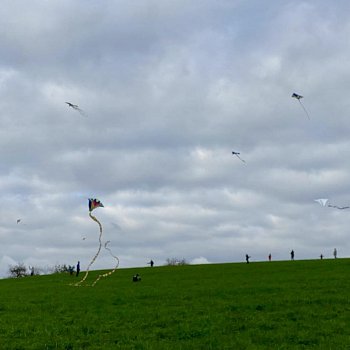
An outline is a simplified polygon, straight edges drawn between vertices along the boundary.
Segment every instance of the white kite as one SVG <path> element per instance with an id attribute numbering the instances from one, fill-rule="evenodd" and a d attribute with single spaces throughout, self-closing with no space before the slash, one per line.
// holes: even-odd
<path id="1" fill-rule="evenodd" d="M 320 199 L 315 199 L 315 201 L 319 203 L 321 206 L 325 207 L 327 204 L 329 200 L 329 199 L 322 198 Z"/>

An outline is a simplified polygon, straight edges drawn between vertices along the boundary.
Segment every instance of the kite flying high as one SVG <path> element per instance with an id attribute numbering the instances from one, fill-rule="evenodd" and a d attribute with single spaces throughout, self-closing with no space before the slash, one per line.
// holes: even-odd
<path id="1" fill-rule="evenodd" d="M 86 117 L 87 116 L 85 112 L 81 109 L 80 109 L 78 105 L 68 102 L 65 102 L 68 106 L 79 112 L 81 115 Z"/>
<path id="2" fill-rule="evenodd" d="M 329 200 L 324 198 L 320 198 L 322 199 L 315 199 L 316 203 L 317 201 L 321 206 L 325 207 L 327 204 Z"/>
<path id="3" fill-rule="evenodd" d="M 244 163 L 246 163 L 245 160 L 244 160 L 239 156 L 240 154 L 241 153 L 237 152 L 232 151 L 232 154 L 236 156 Z"/>
<path id="4" fill-rule="evenodd" d="M 96 208 L 100 207 L 104 207 L 104 206 L 98 199 L 94 199 L 90 198 L 89 201 L 89 211 L 91 212 Z"/>

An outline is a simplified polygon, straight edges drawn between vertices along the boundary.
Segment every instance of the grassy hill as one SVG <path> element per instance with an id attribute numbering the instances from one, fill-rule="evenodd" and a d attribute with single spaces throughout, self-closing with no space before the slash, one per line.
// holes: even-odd
<path id="1" fill-rule="evenodd" d="M 118 270 L 109 278 L 101 279 L 95 287 L 75 287 L 68 285 L 77 280 L 74 276 L 63 274 L 0 280 L 0 349 L 205 349 L 350 349 L 350 259 L 333 260 L 269 262 L 244 264 L 223 264 L 125 269 Z M 143 280 L 137 283 L 130 281 L 137 271 Z M 88 281 L 92 282 L 100 272 L 95 271 L 90 273 Z"/>

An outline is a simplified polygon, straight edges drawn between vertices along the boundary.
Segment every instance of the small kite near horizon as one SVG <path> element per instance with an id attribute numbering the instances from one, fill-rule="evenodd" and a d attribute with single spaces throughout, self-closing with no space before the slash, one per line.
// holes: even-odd
<path id="1" fill-rule="evenodd" d="M 79 107 L 78 105 L 68 102 L 65 102 L 68 106 L 79 112 L 82 116 L 87 117 L 86 113 L 80 108 Z"/>
<path id="2" fill-rule="evenodd" d="M 298 94 L 294 93 L 293 93 L 291 97 L 297 99 L 299 102 L 305 113 L 309 120 L 310 118 L 309 114 L 304 106 L 301 101 L 302 97 L 303 99 L 304 97 Z"/>
<path id="3" fill-rule="evenodd" d="M 246 161 L 240 157 L 240 153 L 238 152 L 232 151 L 232 154 L 239 158 L 243 163 L 246 163 Z"/>
<path id="4" fill-rule="evenodd" d="M 17 222 L 18 225 L 21 221 L 21 219 L 17 219 L 16 223 Z"/>

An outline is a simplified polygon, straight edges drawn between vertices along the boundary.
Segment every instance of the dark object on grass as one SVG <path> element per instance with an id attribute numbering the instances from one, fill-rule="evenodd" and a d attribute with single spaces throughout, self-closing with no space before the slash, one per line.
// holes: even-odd
<path id="1" fill-rule="evenodd" d="M 140 278 L 139 274 L 137 274 L 133 276 L 132 280 L 133 282 L 137 282 L 141 281 L 141 276 Z"/>

